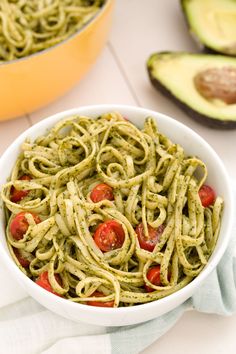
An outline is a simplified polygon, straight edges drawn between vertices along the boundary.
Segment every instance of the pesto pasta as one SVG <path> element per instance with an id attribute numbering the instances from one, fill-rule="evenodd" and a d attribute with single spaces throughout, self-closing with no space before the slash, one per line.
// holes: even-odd
<path id="1" fill-rule="evenodd" d="M 174 143 L 159 131 L 154 119 L 147 116 L 143 129 L 139 129 L 119 114 L 115 112 L 103 114 L 95 119 L 85 116 L 73 116 L 60 121 L 43 136 L 38 137 L 35 141 L 25 140 L 8 182 L 2 188 L 1 195 L 5 206 L 7 223 L 6 235 L 11 255 L 18 266 L 24 273 L 39 285 L 54 293 L 71 301 L 89 305 L 111 307 L 130 306 L 160 299 L 177 291 L 185 286 L 200 273 L 207 263 L 215 247 L 220 228 L 221 214 L 223 206 L 222 198 L 214 195 L 203 202 L 202 195 L 211 187 L 204 185 L 207 175 L 207 169 L 203 161 L 193 156 L 188 156 L 180 145 Z"/>
<path id="2" fill-rule="evenodd" d="M 101 7 L 105 2 L 105 0 L 14 0 L 0 0 L 0 63 L 24 57 L 43 50 L 61 42 L 76 32 L 93 18 Z"/>

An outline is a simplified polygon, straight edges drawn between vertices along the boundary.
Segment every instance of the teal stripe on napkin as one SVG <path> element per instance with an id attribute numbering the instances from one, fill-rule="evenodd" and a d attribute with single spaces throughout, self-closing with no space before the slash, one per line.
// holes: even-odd
<path id="1" fill-rule="evenodd" d="M 162 316 L 155 319 L 139 325 L 116 328 L 109 328 L 112 350 L 112 354 L 137 354 L 146 348 L 168 331 L 180 318 L 186 309 L 192 308 L 200 312 L 211 313 L 228 316 L 236 312 L 236 258 L 235 254 L 236 242 L 236 226 L 235 228 L 230 243 L 216 270 L 213 271 L 191 298 L 177 308 Z"/>
<path id="2" fill-rule="evenodd" d="M 236 312 L 236 257 L 235 253 L 236 243 L 236 227 L 235 225 L 229 245 L 216 270 L 214 270 L 192 297 L 183 304 L 166 314 L 149 322 L 131 326 L 106 328 L 87 324 L 80 322 L 73 322 L 47 310 L 31 298 L 27 298 L 4 307 L 0 308 L 0 353 L 9 354 L 101 354 L 136 354 L 140 353 L 169 330 L 180 318 L 185 311 L 189 309 L 194 309 L 200 312 L 210 313 L 222 315 L 230 315 Z M 14 289 L 14 279 L 12 284 L 9 289 Z M 5 287 L 8 283 L 3 283 Z"/>
<path id="3" fill-rule="evenodd" d="M 113 332 L 111 328 L 110 337 L 112 350 L 112 354 L 135 354 L 139 353 L 150 345 L 168 331 L 180 318 L 186 309 L 189 308 L 190 304 L 189 300 L 177 308 L 162 316 L 155 319 L 138 325 L 115 328 Z"/>

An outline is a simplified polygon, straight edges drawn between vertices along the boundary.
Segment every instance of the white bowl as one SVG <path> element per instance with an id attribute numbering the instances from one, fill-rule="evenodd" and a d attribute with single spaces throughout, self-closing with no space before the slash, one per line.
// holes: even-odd
<path id="1" fill-rule="evenodd" d="M 21 272 L 14 262 L 9 254 L 5 236 L 4 212 L 0 207 L 0 260 L 5 264 L 8 269 L 10 274 L 17 280 L 30 295 L 45 307 L 69 319 L 76 321 L 81 321 L 97 325 L 108 326 L 115 326 L 130 325 L 146 321 L 152 319 L 170 311 L 188 299 L 207 277 L 217 265 L 221 258 L 227 246 L 231 232 L 233 220 L 233 203 L 231 185 L 223 163 L 213 149 L 197 134 L 192 130 L 175 120 L 162 114 L 149 110 L 136 107 L 120 105 L 99 105 L 78 108 L 59 113 L 41 121 L 21 134 L 10 146 L 2 156 L 0 160 L 0 184 L 5 183 L 10 174 L 16 159 L 20 151 L 20 145 L 27 137 L 34 138 L 44 133 L 47 129 L 52 127 L 55 123 L 65 117 L 76 114 L 96 117 L 105 112 L 118 111 L 138 127 L 142 127 L 146 116 L 153 116 L 157 121 L 160 131 L 167 135 L 172 141 L 181 144 L 185 150 L 189 155 L 195 155 L 199 157 L 206 163 L 209 174 L 208 183 L 215 189 L 216 193 L 224 198 L 224 207 L 221 230 L 215 250 L 208 263 L 201 273 L 192 282 L 182 289 L 162 299 L 153 302 L 131 307 L 121 308 L 107 308 L 87 306 L 71 302 L 62 298 L 56 296 L 46 291 L 37 285 Z"/>

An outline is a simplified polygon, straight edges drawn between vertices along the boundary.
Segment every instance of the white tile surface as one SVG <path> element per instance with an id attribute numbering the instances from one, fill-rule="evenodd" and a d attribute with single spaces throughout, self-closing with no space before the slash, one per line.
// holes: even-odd
<path id="1" fill-rule="evenodd" d="M 189 36 L 180 10 L 179 1 L 167 0 L 117 0 L 113 28 L 108 46 L 104 50 L 89 73 L 77 86 L 56 102 L 30 115 L 30 122 L 34 123 L 56 112 L 77 106 L 102 103 L 115 103 L 134 104 L 157 110 L 172 116 L 191 127 L 199 133 L 213 146 L 225 163 L 230 175 L 236 179 L 235 149 L 236 145 L 236 130 L 227 131 L 213 130 L 205 127 L 193 121 L 178 109 L 169 101 L 157 93 L 150 84 L 147 75 L 145 65 L 148 56 L 155 51 L 168 50 L 182 50 L 197 51 L 198 49 Z M 235 354 L 236 316 L 226 318 L 201 314 L 194 312 L 188 312 L 182 318 L 171 330 L 149 348 L 145 350 L 142 354 L 181 354 L 185 352 L 189 354 Z M 16 137 L 31 124 L 25 116 L 16 120 L 0 123 L 0 154 Z"/>
<path id="2" fill-rule="evenodd" d="M 129 88 L 118 67 L 108 47 L 106 47 L 103 51 L 95 64 L 83 80 L 65 95 L 52 104 L 31 114 L 30 117 L 33 123 L 35 123 L 43 118 L 58 112 L 64 110 L 84 105 L 112 103 L 119 103 L 136 105 L 136 103 Z"/>
<path id="3" fill-rule="evenodd" d="M 191 119 L 171 102 L 162 96 L 150 85 L 146 70 L 145 64 L 150 54 L 159 51 L 173 50 L 198 52 L 198 47 L 192 40 L 188 33 L 178 0 L 148 0 L 144 2 L 143 0 L 117 0 L 116 14 L 110 42 L 115 52 L 123 71 L 129 82 L 141 106 L 165 113 L 182 122 L 193 129 L 209 142 L 223 160 L 231 176 L 236 178 L 236 166 L 235 159 L 236 137 L 236 130 L 226 131 L 211 129 L 199 124 Z"/>
<path id="4" fill-rule="evenodd" d="M 235 354 L 235 340 L 236 320 L 236 316 L 228 317 L 224 317 L 213 315 L 200 314 L 200 313 L 189 311 L 183 315 L 183 316 L 172 329 L 156 342 L 146 349 L 142 354 L 184 354 L 182 353 L 191 354 Z"/>
<path id="5" fill-rule="evenodd" d="M 17 136 L 30 126 L 29 120 L 25 117 L 22 117 L 17 119 L 9 121 L 0 122 L 0 156 L 8 146 L 14 141 Z M 0 110 L 1 108 L 1 103 L 0 105 Z"/>

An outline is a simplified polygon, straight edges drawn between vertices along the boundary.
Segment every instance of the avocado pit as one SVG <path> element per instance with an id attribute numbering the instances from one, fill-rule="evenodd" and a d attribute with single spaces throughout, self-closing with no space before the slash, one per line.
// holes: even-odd
<path id="1" fill-rule="evenodd" d="M 228 104 L 236 104 L 236 68 L 230 67 L 222 67 L 220 68 L 212 68 L 202 71 L 195 75 L 194 79 L 194 83 L 197 90 L 202 96 L 208 100 L 219 99 Z"/>

